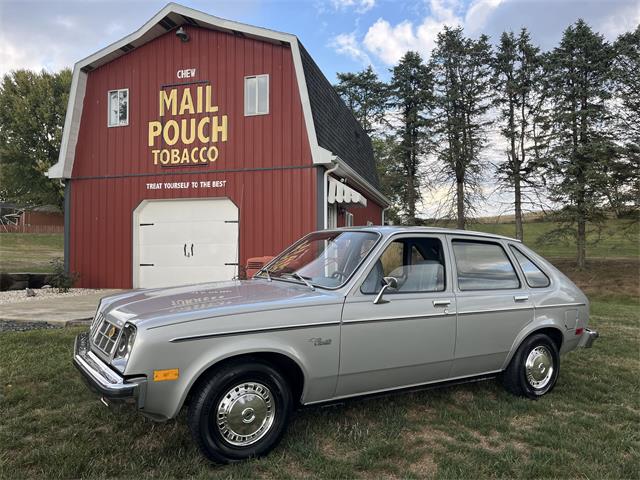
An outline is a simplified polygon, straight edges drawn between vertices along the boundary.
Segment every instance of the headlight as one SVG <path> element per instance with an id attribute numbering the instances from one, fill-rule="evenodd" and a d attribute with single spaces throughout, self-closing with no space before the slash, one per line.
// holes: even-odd
<path id="1" fill-rule="evenodd" d="M 123 371 L 134 343 L 136 335 L 136 329 L 134 325 L 130 324 L 126 324 L 124 327 L 114 354 L 114 366 Z"/>

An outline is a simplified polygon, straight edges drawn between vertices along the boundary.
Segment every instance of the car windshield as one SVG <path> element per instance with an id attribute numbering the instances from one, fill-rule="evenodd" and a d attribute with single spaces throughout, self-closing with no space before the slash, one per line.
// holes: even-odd
<path id="1" fill-rule="evenodd" d="M 268 270 L 264 269 L 257 275 L 264 277 L 269 277 L 273 279 L 284 279 L 301 283 L 305 280 L 314 286 L 329 288 L 338 288 L 346 282 L 371 250 L 379 238 L 378 234 L 371 232 L 349 231 L 327 231 L 313 233 L 305 237 L 290 247 L 277 257 L 267 266 Z"/>

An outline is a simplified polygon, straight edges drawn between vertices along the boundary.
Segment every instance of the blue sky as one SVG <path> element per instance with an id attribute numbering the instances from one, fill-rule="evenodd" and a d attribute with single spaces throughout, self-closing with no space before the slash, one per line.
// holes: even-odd
<path id="1" fill-rule="evenodd" d="M 413 0 L 409 1 L 373 0 L 277 0 L 185 1 L 181 3 L 218 16 L 296 34 L 310 51 L 329 79 L 334 81 L 336 72 L 358 70 L 370 63 L 385 78 L 389 67 L 408 49 L 418 50 L 426 57 L 431 51 L 435 37 L 443 25 L 462 25 L 470 36 L 486 33 L 495 38 L 505 29 L 530 28 L 535 41 L 545 49 L 553 48 L 567 25 L 582 17 L 611 41 L 620 33 L 635 28 L 640 22 L 640 0 Z M 136 29 L 165 5 L 165 1 L 148 0 L 70 1 L 0 0 L 0 74 L 15 68 L 30 68 L 56 70 L 73 63 Z"/>

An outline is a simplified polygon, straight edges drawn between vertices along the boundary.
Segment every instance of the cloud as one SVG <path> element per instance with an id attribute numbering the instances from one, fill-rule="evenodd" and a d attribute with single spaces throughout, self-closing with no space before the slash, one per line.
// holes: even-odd
<path id="1" fill-rule="evenodd" d="M 369 26 L 361 39 L 353 38 L 350 44 L 351 49 L 367 51 L 376 60 L 388 66 L 395 64 L 408 50 L 418 51 L 423 57 L 428 57 L 433 49 L 439 32 L 446 26 L 463 26 L 467 34 L 475 37 L 484 32 L 496 40 L 504 30 L 518 31 L 525 26 L 531 33 L 533 40 L 545 50 L 553 48 L 559 41 L 565 28 L 581 17 L 611 42 L 619 34 L 636 28 L 640 21 L 640 2 L 636 0 L 581 0 L 569 1 L 547 0 L 472 0 L 464 4 L 461 0 L 427 0 L 428 12 L 417 20 L 407 18 L 393 22 L 381 16 Z M 346 2 L 354 2 L 357 0 L 342 0 Z"/>
<path id="2" fill-rule="evenodd" d="M 363 44 L 367 50 L 374 54 L 387 65 L 393 65 L 409 50 L 419 51 L 424 57 L 428 56 L 434 47 L 437 35 L 445 26 L 453 26 L 462 24 L 462 19 L 457 15 L 458 3 L 440 0 L 430 0 L 430 15 L 425 16 L 418 26 L 407 20 L 401 22 L 394 26 L 381 17 L 369 28 L 363 39 Z"/>
<path id="3" fill-rule="evenodd" d="M 595 24 L 597 30 L 610 39 L 628 31 L 635 30 L 640 23 L 640 1 L 629 5 L 616 11 L 613 11 L 610 16 L 602 18 L 600 22 Z"/>
<path id="4" fill-rule="evenodd" d="M 370 10 L 375 6 L 376 0 L 331 0 L 331 4 L 335 10 L 345 10 L 353 8 L 356 12 L 360 13 L 364 13 Z"/>
<path id="5" fill-rule="evenodd" d="M 464 26 L 468 32 L 474 34 L 480 32 L 485 26 L 494 10 L 502 4 L 504 0 L 474 0 L 470 5 L 465 15 L 465 19 Z"/>
<path id="6" fill-rule="evenodd" d="M 345 55 L 366 66 L 370 65 L 371 61 L 369 56 L 358 44 L 355 33 L 344 33 L 337 36 L 330 42 L 330 46 L 338 53 Z"/>

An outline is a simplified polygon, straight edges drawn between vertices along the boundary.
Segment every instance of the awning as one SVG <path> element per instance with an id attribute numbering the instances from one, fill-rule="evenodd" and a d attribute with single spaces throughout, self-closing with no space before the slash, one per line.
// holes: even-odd
<path id="1" fill-rule="evenodd" d="M 360 193 L 341 182 L 330 177 L 329 176 L 328 197 L 327 195 L 328 203 L 332 204 L 336 203 L 357 205 L 367 207 L 367 199 Z"/>

